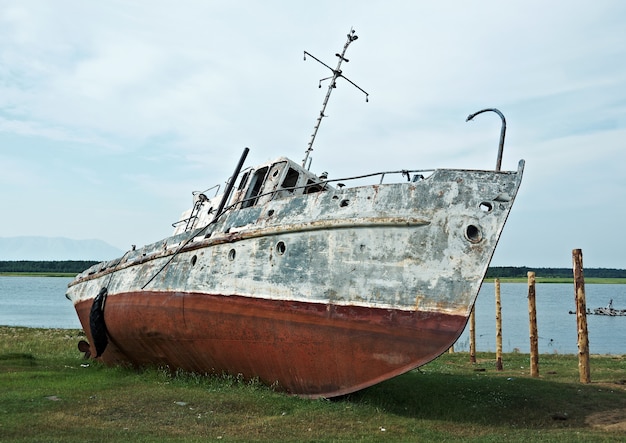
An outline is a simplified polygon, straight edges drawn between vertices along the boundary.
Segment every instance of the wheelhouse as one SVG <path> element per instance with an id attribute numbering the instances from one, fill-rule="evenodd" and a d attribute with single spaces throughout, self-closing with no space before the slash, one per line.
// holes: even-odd
<path id="1" fill-rule="evenodd" d="M 326 172 L 319 177 L 296 163 L 283 157 L 272 162 L 263 164 L 255 168 L 249 168 L 242 171 L 234 178 L 236 185 L 229 197 L 226 209 L 234 210 L 250 208 L 267 203 L 272 200 L 281 199 L 323 191 L 332 188 L 326 181 Z M 180 220 L 173 224 L 174 229 L 174 235 L 189 231 L 200 226 L 204 226 L 213 220 L 216 215 L 216 209 L 224 195 L 219 193 L 219 185 L 202 192 L 194 192 L 193 206 L 185 212 Z M 210 198 L 205 194 L 212 189 L 216 189 L 215 197 Z"/>
<path id="2" fill-rule="evenodd" d="M 231 205 L 239 204 L 241 209 L 263 204 L 273 200 L 322 191 L 329 186 L 324 180 L 325 176 L 319 177 L 287 158 L 279 158 L 273 162 L 262 165 L 255 169 L 247 169 L 240 174 L 239 182 L 233 195 L 230 200 Z"/>

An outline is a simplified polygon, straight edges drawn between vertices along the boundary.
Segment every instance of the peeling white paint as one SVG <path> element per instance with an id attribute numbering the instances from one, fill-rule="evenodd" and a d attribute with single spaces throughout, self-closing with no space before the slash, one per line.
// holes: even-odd
<path id="1" fill-rule="evenodd" d="M 278 174 L 266 183 L 275 193 L 262 194 L 268 190 L 263 188 L 255 205 L 241 209 L 240 199 L 248 193 L 248 188 L 235 191 L 230 201 L 234 206 L 212 224 L 220 196 L 202 201 L 186 212 L 170 238 L 126 253 L 122 259 L 96 265 L 78 276 L 68 289 L 68 297 L 75 303 L 95 297 L 101 287 L 108 287 L 109 295 L 145 290 L 237 295 L 269 299 L 393 309 L 434 311 L 468 315 L 477 294 L 521 181 L 523 163 L 517 172 L 438 170 L 425 180 L 337 189 L 327 184 L 322 192 L 303 194 L 308 181 L 322 182 L 317 177 L 284 158 L 268 165 Z M 276 166 L 298 168 L 301 174 L 295 191 L 281 190 L 280 184 L 285 172 Z M 472 243 L 465 232 L 470 224 L 480 231 L 480 240 Z M 491 203 L 493 210 L 486 212 L 479 207 L 484 202 Z M 284 252 L 277 253 L 278 242 L 284 244 Z M 196 218 L 185 221 L 195 212 Z"/>

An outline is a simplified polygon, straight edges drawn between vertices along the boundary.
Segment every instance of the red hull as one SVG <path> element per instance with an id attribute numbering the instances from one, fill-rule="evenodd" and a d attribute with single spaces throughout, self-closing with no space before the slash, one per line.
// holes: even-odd
<path id="1" fill-rule="evenodd" d="M 110 343 L 101 358 L 107 364 L 129 363 L 136 366 L 163 365 L 199 373 L 220 373 L 241 374 L 247 378 L 257 377 L 266 384 L 273 384 L 287 392 L 309 397 L 331 397 L 350 393 L 398 375 L 431 361 L 447 349 L 458 338 L 468 319 L 464 316 L 432 312 L 398 310 L 279 301 L 243 297 L 186 293 L 142 292 L 108 296 L 104 313 Z M 83 327 L 92 343 L 89 325 L 89 316 L 92 300 L 77 303 L 76 309 Z"/>

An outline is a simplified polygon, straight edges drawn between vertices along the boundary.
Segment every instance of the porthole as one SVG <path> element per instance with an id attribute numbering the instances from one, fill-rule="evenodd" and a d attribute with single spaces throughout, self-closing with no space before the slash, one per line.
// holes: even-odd
<path id="1" fill-rule="evenodd" d="M 231 262 L 232 261 L 234 260 L 236 256 L 236 252 L 235 249 L 230 249 L 229 253 L 228 254 L 228 258 Z"/>
<path id="2" fill-rule="evenodd" d="M 465 232 L 465 235 L 468 240 L 473 243 L 477 243 L 481 241 L 482 239 L 482 234 L 480 230 L 477 226 L 473 225 L 468 225 Z"/>
<path id="3" fill-rule="evenodd" d="M 276 246 L 276 251 L 278 255 L 282 255 L 284 254 L 286 250 L 286 246 L 284 242 L 283 241 L 279 241 Z"/>
<path id="4" fill-rule="evenodd" d="M 344 199 L 342 200 L 341 200 L 339 205 L 340 207 L 344 207 L 348 206 L 349 202 L 349 200 L 348 199 Z"/>
<path id="5" fill-rule="evenodd" d="M 483 212 L 488 213 L 492 211 L 493 209 L 493 205 L 489 202 L 482 202 L 481 204 L 480 202 L 479 209 Z"/>
<path id="6" fill-rule="evenodd" d="M 272 209 L 268 211 L 267 216 L 270 217 L 274 214 L 274 210 Z"/>
<path id="7" fill-rule="evenodd" d="M 197 261 L 197 257 L 195 254 L 191 259 L 191 265 L 194 266 L 195 266 L 195 265 Z"/>

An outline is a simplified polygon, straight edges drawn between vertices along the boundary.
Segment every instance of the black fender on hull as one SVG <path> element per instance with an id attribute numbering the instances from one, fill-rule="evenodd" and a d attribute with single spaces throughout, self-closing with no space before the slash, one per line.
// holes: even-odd
<path id="1" fill-rule="evenodd" d="M 107 290 L 104 286 L 95 298 L 91 307 L 89 319 L 90 325 L 90 329 L 95 350 L 94 358 L 100 357 L 105 350 L 108 344 L 107 330 L 104 317 L 104 304 L 107 294 Z"/>

